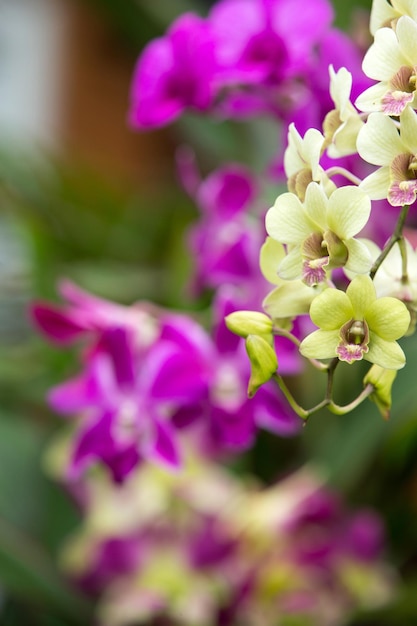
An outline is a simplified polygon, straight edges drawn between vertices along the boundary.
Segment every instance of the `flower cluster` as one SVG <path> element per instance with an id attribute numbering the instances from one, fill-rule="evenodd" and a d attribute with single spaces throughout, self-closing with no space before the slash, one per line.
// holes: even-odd
<path id="1" fill-rule="evenodd" d="M 284 405 L 275 386 L 263 388 L 254 403 L 247 398 L 246 389 L 250 368 L 238 339 L 228 332 L 223 322 L 224 316 L 234 310 L 233 301 L 224 293 L 217 301 L 217 321 L 211 335 L 190 316 L 160 309 L 148 303 L 139 303 L 129 307 L 123 307 L 91 295 L 65 280 L 61 285 L 61 293 L 66 300 L 66 307 L 39 302 L 32 306 L 32 315 L 39 328 L 54 342 L 65 345 L 79 339 L 83 348 L 81 356 L 82 372 L 75 377 L 53 388 L 49 393 L 49 405 L 58 412 L 78 418 L 67 476 L 75 480 L 92 463 L 100 462 L 106 464 L 116 482 L 122 482 L 136 465 L 144 461 L 155 462 L 175 469 L 181 465 L 181 439 L 183 431 L 193 431 L 197 447 L 216 456 L 244 449 L 253 444 L 257 427 L 264 427 L 282 436 L 290 436 L 298 433 L 300 422 L 296 415 Z M 291 344 L 287 341 L 287 373 L 298 371 L 299 364 Z"/>
<path id="2" fill-rule="evenodd" d="M 134 617 L 135 624 L 171 623 L 183 626 L 270 626 L 279 614 L 279 623 L 301 623 L 311 626 L 334 626 L 341 623 L 353 610 L 379 607 L 392 598 L 395 591 L 395 572 L 382 560 L 383 531 L 380 519 L 369 509 L 348 512 L 339 496 L 328 489 L 313 468 L 306 468 L 267 488 L 239 480 L 209 461 L 188 456 L 182 473 L 167 473 L 155 466 L 143 466 L 134 472 L 122 486 L 117 487 L 102 473 L 90 473 L 82 480 L 84 523 L 67 541 L 61 554 L 62 567 L 74 581 L 98 600 L 96 617 L 102 626 L 128 626 Z M 58 478 L 67 441 L 49 450 L 49 466 Z"/>
<path id="3" fill-rule="evenodd" d="M 414 331 L 417 302 L 415 295 L 415 254 L 413 245 L 406 237 L 406 220 L 417 195 L 416 171 L 417 103 L 415 99 L 417 55 L 417 24 L 415 12 L 408 4 L 375 0 L 372 10 L 371 28 L 375 38 L 364 58 L 363 69 L 366 76 L 380 82 L 368 87 L 351 103 L 352 76 L 345 67 L 336 71 L 330 66 L 330 92 L 335 108 L 325 116 L 322 132 L 312 127 L 302 137 L 294 125 L 290 125 L 284 163 L 289 192 L 281 194 L 266 215 L 267 240 L 262 248 L 260 265 L 264 275 L 276 288 L 264 298 L 263 305 L 272 326 L 272 335 L 288 335 L 288 329 L 297 317 L 308 313 L 313 324 L 318 328 L 298 342 L 300 353 L 329 375 L 325 399 L 310 411 L 298 406 L 282 379 L 270 366 L 271 357 L 267 348 L 255 358 L 263 383 L 273 377 L 303 419 L 325 405 L 338 414 L 349 411 L 367 397 L 375 401 L 385 417 L 389 414 L 391 387 L 396 371 L 405 366 L 405 355 L 396 340 Z M 336 366 L 342 361 L 351 364 L 363 360 L 374 364 L 364 380 L 364 389 L 352 403 L 342 408 L 335 404 L 332 397 L 333 377 Z M 252 313 L 230 315 L 227 321 L 230 329 L 245 337 L 254 331 Z M 374 225 L 381 220 L 376 200 L 384 200 L 392 215 L 397 210 L 396 222 L 383 238 Z M 345 164 L 347 155 L 359 155 L 365 163 L 380 167 L 361 178 Z"/>
<path id="4" fill-rule="evenodd" d="M 83 530 L 69 541 L 62 558 L 64 568 L 79 583 L 98 597 L 98 624 L 120 626 L 136 623 L 214 626 L 268 626 L 273 623 L 338 626 L 353 608 L 375 606 L 389 598 L 394 585 L 391 571 L 380 560 L 382 537 L 379 519 L 367 510 L 350 515 L 310 467 L 267 489 L 240 481 L 215 462 L 253 446 L 259 427 L 283 437 L 299 434 L 303 421 L 325 406 L 336 414 L 347 413 L 369 398 L 387 419 L 391 408 L 391 389 L 397 373 L 406 363 L 399 339 L 414 332 L 417 319 L 417 250 L 410 219 L 417 194 L 417 11 L 412 0 L 373 0 L 370 31 L 374 37 L 359 72 L 361 53 L 357 45 L 333 26 L 329 0 L 218 0 L 206 18 L 189 13 L 177 18 L 166 34 L 148 45 L 139 59 L 133 80 L 129 119 L 132 126 L 143 130 L 171 123 L 189 110 L 220 118 L 245 119 L 260 114 L 269 116 L 279 132 L 287 128 L 287 147 L 261 175 L 240 163 L 227 163 L 202 176 L 190 149 L 179 150 L 177 165 L 183 187 L 196 204 L 201 218 L 187 232 L 187 246 L 193 262 L 188 294 L 197 301 L 203 293 L 210 302 L 210 316 L 171 311 L 145 301 L 123 306 L 98 298 L 63 280 L 59 286 L 64 305 L 36 302 L 31 309 L 34 322 L 49 339 L 63 349 L 76 344 L 79 360 L 78 374 L 50 390 L 48 400 L 55 412 L 74 417 L 61 476 L 80 500 L 85 520 Z M 295 399 L 286 377 L 301 373 L 307 362 L 328 376 L 324 399 L 306 410 Z M 336 368 L 365 364 L 363 386 L 353 401 L 341 407 L 333 398 Z M 276 195 L 277 177 L 286 179 L 287 188 L 269 209 L 265 199 Z"/>
<path id="5" fill-rule="evenodd" d="M 303 0 L 221 0 L 214 5 L 206 19 L 191 13 L 180 16 L 170 27 L 166 35 L 149 43 L 138 61 L 133 81 L 129 121 L 135 128 L 151 128 L 170 123 L 189 109 L 223 118 L 242 118 L 262 114 L 286 122 L 297 120 L 304 129 L 318 124 L 330 105 L 327 89 L 327 72 L 322 70 L 331 62 L 339 66 L 346 64 L 360 83 L 359 90 L 367 84 L 360 72 L 361 53 L 357 46 L 343 33 L 332 26 L 333 14 L 331 3 L 327 0 L 314 0 L 306 4 Z"/>

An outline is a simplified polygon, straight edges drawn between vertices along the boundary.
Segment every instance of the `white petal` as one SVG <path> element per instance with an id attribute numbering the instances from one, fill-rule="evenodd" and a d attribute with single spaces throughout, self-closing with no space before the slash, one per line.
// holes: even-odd
<path id="1" fill-rule="evenodd" d="M 346 186 L 336 189 L 329 199 L 329 204 L 327 221 L 329 228 L 343 240 L 349 239 L 358 233 L 367 224 L 371 210 L 371 201 L 366 193 L 354 186 Z"/>
<path id="2" fill-rule="evenodd" d="M 365 55 L 362 66 L 364 73 L 371 78 L 381 81 L 390 80 L 402 66 L 409 65 L 408 60 L 401 51 L 399 45 L 395 32 L 389 28 L 381 28 L 375 34 L 375 40 Z"/>
<path id="3" fill-rule="evenodd" d="M 319 171 L 320 173 L 319 163 L 321 151 L 324 141 L 324 137 L 317 129 L 311 128 L 306 132 L 303 139 L 296 129 L 294 124 L 290 124 L 288 135 L 288 146 L 284 154 L 284 167 L 287 178 L 304 168 L 308 168 L 312 170 L 312 176 L 314 180 L 319 180 Z"/>
<path id="4" fill-rule="evenodd" d="M 382 109 L 382 103 L 381 101 L 384 95 L 390 90 L 389 86 L 387 82 L 380 82 L 374 85 L 373 85 L 367 89 L 359 95 L 355 102 L 355 106 L 361 111 L 368 112 L 380 112 Z"/>
<path id="5" fill-rule="evenodd" d="M 305 199 L 305 206 L 309 217 L 324 231 L 327 227 L 327 221 L 326 217 L 329 201 L 323 188 L 315 182 L 311 182 L 307 187 Z"/>
<path id="6" fill-rule="evenodd" d="M 372 35 L 375 35 L 376 31 L 384 25 L 396 17 L 397 17 L 397 13 L 389 3 L 385 0 L 373 0 L 370 19 L 370 31 Z"/>
<path id="7" fill-rule="evenodd" d="M 298 243 L 304 240 L 311 232 L 312 226 L 306 217 L 304 209 L 299 199 L 293 193 L 284 193 L 278 197 L 273 207 L 269 209 L 266 215 L 266 229 L 268 234 L 273 238 L 282 243 Z"/>
<path id="8" fill-rule="evenodd" d="M 348 249 L 348 261 L 346 262 L 345 269 L 358 274 L 363 274 L 368 272 L 372 266 L 372 258 L 371 253 L 366 245 L 362 242 L 356 239 L 351 239 L 344 242 Z"/>
<path id="9" fill-rule="evenodd" d="M 414 20 L 407 16 L 402 16 L 398 21 L 396 27 L 396 33 L 398 40 L 401 53 L 407 58 L 408 62 L 406 65 L 410 65 L 412 67 L 416 65 L 417 57 L 417 25 Z"/>
<path id="10" fill-rule="evenodd" d="M 342 112 L 349 101 L 352 84 L 352 74 L 344 67 L 341 68 L 336 72 L 331 64 L 329 67 L 330 81 L 330 95 L 338 110 Z"/>
<path id="11" fill-rule="evenodd" d="M 400 118 L 401 130 L 400 128 L 401 139 L 403 144 L 406 149 L 405 152 L 409 152 L 411 154 L 417 154 L 417 115 L 415 111 L 408 105 L 401 115 Z"/>
<path id="12" fill-rule="evenodd" d="M 361 157 L 368 162 L 375 165 L 390 165 L 396 155 L 406 152 L 405 148 L 398 133 L 397 127 L 391 119 L 382 113 L 371 113 L 366 123 L 361 129 L 358 135 L 357 144 L 358 151 Z"/>
<path id="13" fill-rule="evenodd" d="M 302 275 L 302 265 L 303 261 L 301 252 L 301 248 L 297 246 L 291 250 L 281 262 L 278 269 L 278 273 L 279 277 L 285 280 L 293 280 L 300 279 Z"/>
<path id="14" fill-rule="evenodd" d="M 285 251 L 283 245 L 270 237 L 267 237 L 261 248 L 260 255 L 260 268 L 263 275 L 267 281 L 273 284 L 280 284 L 281 282 L 278 276 L 278 267 L 285 255 Z"/>
<path id="15" fill-rule="evenodd" d="M 387 198 L 388 192 L 390 185 L 390 171 L 388 166 L 378 169 L 367 177 L 360 183 L 359 188 L 366 192 L 372 200 L 378 200 Z"/>
<path id="16" fill-rule="evenodd" d="M 341 125 L 334 135 L 333 142 L 328 149 L 328 154 L 333 158 L 337 158 L 341 156 L 345 156 L 357 153 L 356 144 L 358 134 L 364 123 L 358 115 L 352 115 L 345 123 Z"/>

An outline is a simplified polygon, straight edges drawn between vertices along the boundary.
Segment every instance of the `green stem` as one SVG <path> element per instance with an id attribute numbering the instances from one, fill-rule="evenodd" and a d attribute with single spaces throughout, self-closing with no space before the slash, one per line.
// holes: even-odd
<path id="1" fill-rule="evenodd" d="M 302 419 L 306 420 L 314 413 L 325 407 L 329 405 L 329 399 L 326 398 L 315 406 L 310 409 L 305 409 L 299 405 L 288 388 L 286 384 L 280 375 L 276 374 L 273 377 L 274 379 L 285 396 L 291 407 Z"/>
<path id="2" fill-rule="evenodd" d="M 355 400 L 348 404 L 343 406 L 338 405 L 332 401 L 328 402 L 328 407 L 331 412 L 338 415 L 343 415 L 350 412 L 362 403 L 365 399 L 369 397 L 374 390 L 374 386 L 369 382 L 359 396 Z"/>
<path id="3" fill-rule="evenodd" d="M 332 395 L 333 389 L 334 373 L 338 364 L 341 362 L 339 360 L 336 356 L 330 363 L 327 367 L 328 376 L 326 392 L 325 399 L 329 402 L 331 402 Z"/>
<path id="4" fill-rule="evenodd" d="M 408 271 L 407 254 L 407 250 L 404 237 L 402 237 L 398 243 L 400 250 L 401 257 L 402 261 L 402 275 L 401 280 L 402 284 L 408 284 Z"/>
<path id="5" fill-rule="evenodd" d="M 409 205 L 404 205 L 401 210 L 395 229 L 389 240 L 385 246 L 381 253 L 376 260 L 373 265 L 370 272 L 370 277 L 373 279 L 376 273 L 383 262 L 393 247 L 396 243 L 401 241 L 403 237 L 402 233 L 408 213 Z"/>

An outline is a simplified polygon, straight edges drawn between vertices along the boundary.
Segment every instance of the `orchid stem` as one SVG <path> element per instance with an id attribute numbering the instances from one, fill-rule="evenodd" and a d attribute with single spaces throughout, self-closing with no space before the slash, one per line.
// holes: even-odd
<path id="1" fill-rule="evenodd" d="M 409 205 L 404 205 L 401 211 L 394 231 L 381 253 L 376 260 L 373 265 L 371 269 L 370 274 L 372 280 L 385 259 L 395 244 L 403 239 L 403 235 L 402 233 L 408 213 Z M 404 256 L 403 258 L 403 268 L 404 266 Z"/>
<path id="2" fill-rule="evenodd" d="M 368 397 L 374 392 L 374 386 L 369 382 L 359 396 L 355 400 L 348 404 L 343 406 L 338 405 L 332 401 L 328 402 L 328 407 L 331 412 L 338 415 L 343 415 L 350 412 L 358 406 Z"/>
<path id="3" fill-rule="evenodd" d="M 273 377 L 289 403 L 291 407 L 303 420 L 307 420 L 312 414 L 325 407 L 329 405 L 330 399 L 326 398 L 315 406 L 310 409 L 305 409 L 298 404 L 282 378 L 282 377 L 277 374 L 276 373 Z"/>

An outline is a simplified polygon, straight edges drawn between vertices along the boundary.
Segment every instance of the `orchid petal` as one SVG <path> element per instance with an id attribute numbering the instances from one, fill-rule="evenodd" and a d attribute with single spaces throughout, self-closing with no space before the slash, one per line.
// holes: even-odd
<path id="1" fill-rule="evenodd" d="M 315 331 L 309 335 L 301 342 L 300 349 L 301 354 L 307 358 L 320 359 L 330 359 L 336 357 L 336 349 L 340 339 L 339 334 L 339 330 L 328 331 L 319 329 L 320 330 Z"/>
<path id="2" fill-rule="evenodd" d="M 370 335 L 369 351 L 364 356 L 365 360 L 369 361 L 387 369 L 400 369 L 405 366 L 406 359 L 403 351 L 396 341 L 388 341 L 371 332 Z"/>
<path id="3" fill-rule="evenodd" d="M 310 310 L 310 316 L 314 324 L 326 331 L 331 331 L 340 329 L 346 322 L 353 318 L 353 308 L 347 295 L 342 291 L 336 289 L 328 288 L 323 291 L 319 296 L 313 300 Z"/>
<path id="4" fill-rule="evenodd" d="M 383 297 L 374 301 L 369 307 L 366 312 L 366 320 L 370 329 L 380 336 L 383 340 L 390 341 L 398 339 L 404 335 L 408 329 L 410 321 L 410 315 L 404 303 L 397 299 L 392 297 Z"/>
<path id="5" fill-rule="evenodd" d="M 350 186 L 347 186 L 336 189 L 329 199 L 328 218 L 328 227 L 343 240 L 349 239 L 361 231 L 368 221 L 371 213 L 371 203 L 369 197 L 361 190 L 356 187 Z"/>

